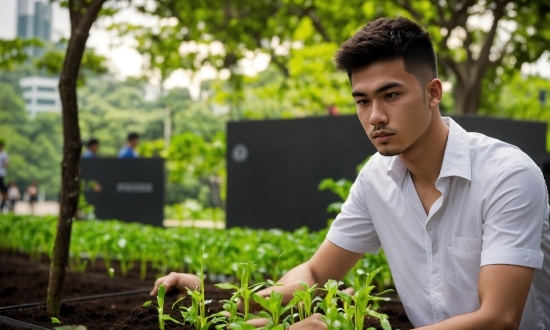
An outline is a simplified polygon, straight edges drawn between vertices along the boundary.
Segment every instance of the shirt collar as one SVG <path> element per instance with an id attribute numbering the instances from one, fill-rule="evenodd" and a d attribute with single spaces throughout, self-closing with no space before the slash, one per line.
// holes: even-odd
<path id="1" fill-rule="evenodd" d="M 441 170 L 438 178 L 456 176 L 471 180 L 471 168 L 469 144 L 469 136 L 467 132 L 450 117 L 442 117 L 443 121 L 449 128 L 449 133 L 447 141 Z M 401 160 L 399 156 L 394 156 L 387 171 L 387 175 L 401 188 L 408 170 Z"/>

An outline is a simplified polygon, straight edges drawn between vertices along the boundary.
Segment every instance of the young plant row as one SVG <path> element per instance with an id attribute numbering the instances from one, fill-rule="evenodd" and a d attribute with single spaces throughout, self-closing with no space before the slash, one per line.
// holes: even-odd
<path id="1" fill-rule="evenodd" d="M 390 299 L 380 296 L 393 290 L 387 290 L 375 295 L 371 293 L 375 287 L 372 283 L 380 268 L 369 273 L 359 272 L 360 278 L 356 281 L 353 295 L 343 291 L 339 291 L 339 282 L 330 279 L 322 288 L 318 289 L 316 284 L 310 287 L 306 282 L 301 283 L 303 289 L 295 291 L 291 300 L 287 303 L 283 304 L 283 294 L 274 290 L 270 292 L 269 297 L 263 297 L 255 293 L 262 287 L 277 285 L 273 281 L 251 284 L 249 282 L 254 266 L 251 262 L 241 264 L 240 285 L 225 283 L 215 285 L 221 288 L 235 291 L 230 299 L 222 301 L 224 303 L 222 312 L 207 315 L 206 307 L 211 301 L 206 299 L 204 288 L 204 274 L 201 266 L 199 288 L 187 288 L 187 296 L 181 298 L 172 305 L 172 309 L 179 309 L 182 319 L 177 319 L 164 312 L 165 287 L 161 284 L 157 296 L 159 329 L 164 330 L 165 322 L 170 321 L 179 324 L 192 324 L 196 330 L 207 330 L 213 326 L 217 329 L 230 329 L 251 330 L 256 328 L 246 322 L 256 318 L 263 318 L 267 320 L 266 325 L 259 329 L 284 330 L 296 322 L 301 321 L 319 312 L 329 329 L 356 330 L 364 330 L 365 316 L 378 319 L 383 330 L 392 330 L 387 315 L 376 312 L 379 301 L 386 301 Z M 262 309 L 257 315 L 250 312 L 250 303 L 253 299 Z M 176 307 L 183 299 L 190 299 L 191 303 L 184 307 Z M 243 302 L 244 309 L 241 313 L 238 308 L 239 301 Z M 152 302 L 148 300 L 143 307 L 149 307 Z M 319 291 L 323 292 L 323 297 L 315 294 Z"/>
<path id="2" fill-rule="evenodd" d="M 216 281 L 218 275 L 239 278 L 239 264 L 246 260 L 256 265 L 256 271 L 251 275 L 254 282 L 261 282 L 267 279 L 277 280 L 290 269 L 310 258 L 325 238 L 327 230 L 312 233 L 306 227 L 290 232 L 279 230 L 256 230 L 245 228 L 233 228 L 224 230 L 180 227 L 174 228 L 161 228 L 135 223 L 129 223 L 112 220 L 106 221 L 74 221 L 71 239 L 70 266 L 72 270 L 84 272 L 87 267 L 95 266 L 97 260 L 102 259 L 109 270 L 114 260 L 119 262 L 121 275 L 125 276 L 132 268 L 138 267 L 144 280 L 148 268 L 152 268 L 159 274 L 165 274 L 170 271 L 198 273 L 201 266 L 197 252 L 205 246 L 205 271 L 210 281 Z M 0 215 L 0 249 L 16 251 L 28 254 L 32 260 L 40 260 L 43 256 L 51 257 L 57 221 L 56 217 L 44 217 L 9 215 Z M 366 255 L 355 267 L 370 272 L 378 268 L 382 268 L 375 281 L 379 291 L 393 284 L 384 252 L 374 255 Z M 357 273 L 353 270 L 344 281 L 348 284 L 353 284 Z"/>

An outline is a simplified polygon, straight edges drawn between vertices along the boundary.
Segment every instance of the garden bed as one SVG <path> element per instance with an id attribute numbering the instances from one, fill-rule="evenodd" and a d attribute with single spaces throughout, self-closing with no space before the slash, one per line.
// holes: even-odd
<path id="1" fill-rule="evenodd" d="M 152 306 L 148 308 L 140 307 L 144 302 L 151 299 L 146 292 L 127 296 L 81 301 L 75 301 L 62 304 L 60 319 L 64 325 L 85 325 L 88 330 L 123 329 L 158 329 L 157 309 Z M 9 306 L 39 302 L 44 302 L 46 298 L 48 278 L 48 263 L 45 259 L 39 263 L 30 263 L 27 256 L 6 252 L 0 252 L 0 286 L 0 308 Z M 140 281 L 138 266 L 130 271 L 127 277 L 117 276 L 117 270 L 113 278 L 109 277 L 99 261 L 94 269 L 89 267 L 85 273 L 81 274 L 68 272 L 62 299 L 66 299 L 139 290 L 150 289 L 156 275 L 153 271 L 148 272 L 146 281 Z M 53 330 L 50 319 L 45 310 L 44 304 L 30 308 L 23 308 L 0 311 L 0 315 Z M 394 329 L 408 329 L 412 328 L 404 312 L 402 305 L 398 301 L 382 302 L 380 312 L 387 314 Z M 230 292 L 207 284 L 205 291 L 208 299 L 213 299 L 213 303 L 208 305 L 212 313 L 222 310 L 219 301 L 230 297 Z M 188 329 L 168 322 L 166 322 L 166 329 Z M 167 296 L 166 301 L 166 306 L 170 306 L 176 301 L 176 296 Z M 22 329 L 4 324 L 0 322 L 0 329 Z M 174 317 L 181 319 L 179 312 L 173 312 Z M 370 325 L 377 326 L 377 321 L 373 320 Z"/>

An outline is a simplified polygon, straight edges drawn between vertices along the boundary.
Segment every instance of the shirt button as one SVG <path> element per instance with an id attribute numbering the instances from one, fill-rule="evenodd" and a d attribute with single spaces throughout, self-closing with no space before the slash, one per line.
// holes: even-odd
<path id="1" fill-rule="evenodd" d="M 438 248 L 437 244 L 434 244 L 432 248 L 432 251 L 434 254 L 437 253 L 437 248 Z"/>
<path id="2" fill-rule="evenodd" d="M 428 224 L 426 227 L 427 230 L 430 230 L 431 228 L 431 224 Z"/>

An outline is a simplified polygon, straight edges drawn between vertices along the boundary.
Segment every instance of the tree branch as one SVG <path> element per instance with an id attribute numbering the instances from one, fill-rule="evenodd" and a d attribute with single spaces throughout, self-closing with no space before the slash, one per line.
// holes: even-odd
<path id="1" fill-rule="evenodd" d="M 317 31 L 321 36 L 325 42 L 330 42 L 332 41 L 326 30 L 322 24 L 321 20 L 320 19 L 317 15 L 314 8 L 313 7 L 309 7 L 305 9 L 305 11 L 306 15 L 311 19 L 314 26 Z"/>
<path id="2" fill-rule="evenodd" d="M 486 35 L 480 53 L 478 60 L 480 64 L 478 67 L 481 71 L 486 69 L 489 59 L 490 51 L 495 38 L 498 25 L 500 19 L 504 16 L 504 12 L 505 6 L 508 1 L 497 1 L 497 6 L 493 12 L 494 19 L 491 27 L 489 31 Z"/>
<path id="3" fill-rule="evenodd" d="M 92 25 L 97 18 L 98 14 L 106 0 L 92 0 L 85 13 L 80 17 L 80 21 L 78 23 L 78 30 L 83 31 L 89 31 Z"/>
<path id="4" fill-rule="evenodd" d="M 443 20 L 441 25 L 447 29 L 447 35 L 442 38 L 440 45 L 444 49 L 451 34 L 451 31 L 456 27 L 464 24 L 459 24 L 459 20 L 463 20 L 464 23 L 466 20 L 461 18 L 467 13 L 467 9 L 477 1 L 475 0 L 462 0 L 460 8 L 452 13 L 450 20 L 446 24 Z"/>
<path id="5" fill-rule="evenodd" d="M 466 37 L 463 43 L 463 46 L 466 51 L 467 57 L 467 63 L 472 63 L 473 61 L 473 55 L 471 50 L 472 40 L 473 42 L 472 33 L 467 30 L 465 30 L 466 32 Z"/>
<path id="6" fill-rule="evenodd" d="M 407 10 L 417 21 L 421 20 L 423 17 L 424 16 L 413 8 L 411 3 L 410 0 L 405 0 L 405 2 L 400 5 L 403 9 Z"/>

